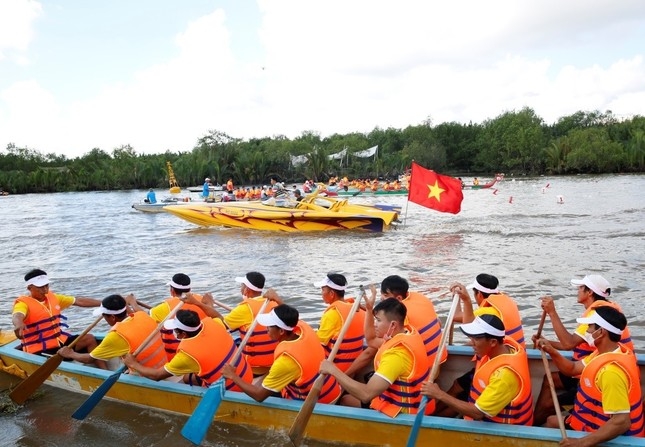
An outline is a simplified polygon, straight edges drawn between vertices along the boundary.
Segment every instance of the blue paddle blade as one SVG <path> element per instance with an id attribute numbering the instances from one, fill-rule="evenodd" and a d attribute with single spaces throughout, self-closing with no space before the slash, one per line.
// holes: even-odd
<path id="1" fill-rule="evenodd" d="M 419 406 L 418 411 L 415 417 L 414 423 L 410 432 L 406 446 L 407 447 L 415 447 L 419 432 L 421 424 L 428 401 L 427 396 L 423 396 L 422 400 Z"/>
<path id="2" fill-rule="evenodd" d="M 73 413 L 72 418 L 79 420 L 83 420 L 95 407 L 102 399 L 105 395 L 118 380 L 121 374 L 125 371 L 126 367 L 124 365 L 106 379 L 94 393 L 90 395 L 86 401 Z"/>
<path id="3" fill-rule="evenodd" d="M 204 394 L 200 402 L 184 426 L 181 431 L 182 436 L 197 445 L 201 444 L 223 399 L 225 390 L 225 379 L 221 378 L 210 386 Z"/>

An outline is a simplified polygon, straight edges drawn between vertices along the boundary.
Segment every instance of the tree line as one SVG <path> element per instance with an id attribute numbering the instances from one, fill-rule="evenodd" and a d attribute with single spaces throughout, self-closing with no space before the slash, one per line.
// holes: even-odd
<path id="1" fill-rule="evenodd" d="M 29 193 L 157 188 L 168 186 L 167 161 L 171 162 L 177 180 L 182 187 L 202 184 L 205 177 L 224 184 L 230 177 L 235 184 L 250 185 L 266 184 L 273 175 L 289 182 L 299 182 L 305 179 L 325 181 L 331 176 L 346 176 L 350 178 L 394 178 L 406 170 L 413 160 L 425 167 L 446 174 L 487 176 L 499 172 L 518 175 L 645 172 L 645 117 L 641 116 L 620 120 L 610 111 L 577 112 L 559 119 L 553 124 L 546 124 L 530 107 L 517 111 L 509 111 L 479 124 L 450 122 L 435 125 L 428 119 L 424 123 L 400 129 L 375 129 L 368 133 L 336 134 L 323 138 L 317 132 L 307 131 L 293 139 L 277 136 L 244 140 L 213 129 L 199 139 L 193 149 L 185 152 L 165 152 L 157 154 L 138 154 L 129 144 L 113 149 L 111 154 L 97 147 L 82 156 L 71 159 L 63 155 L 44 154 L 34 149 L 18 147 L 11 142 L 0 154 L 0 188 L 10 193 Z M 378 152 L 372 158 L 357 158 L 351 154 L 378 145 Z M 349 155 L 338 160 L 328 158 L 346 148 Z M 308 157 L 305 163 L 293 163 L 292 157 L 302 155 Z"/>

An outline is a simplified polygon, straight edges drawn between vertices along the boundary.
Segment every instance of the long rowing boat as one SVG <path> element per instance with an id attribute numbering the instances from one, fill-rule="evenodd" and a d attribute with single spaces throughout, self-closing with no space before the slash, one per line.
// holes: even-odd
<path id="1" fill-rule="evenodd" d="M 306 438 L 323 442 L 398 447 L 404 447 L 415 417 L 408 415 L 401 415 L 393 419 L 373 410 L 318 404 L 306 428 Z M 502 447 L 557 447 L 561 432 L 557 429 L 516 426 L 434 417 L 424 417 L 417 442 L 418 446 L 439 445 L 467 447 L 494 445 Z M 128 404 L 187 416 L 192 414 L 206 389 L 166 381 L 156 382 L 134 375 L 123 374 L 107 394 L 106 398 Z M 263 430 L 273 430 L 284 433 L 286 446 L 289 442 L 286 434 L 303 403 L 271 397 L 262 403 L 258 403 L 244 394 L 228 391 L 214 419 L 215 424 L 241 424 Z M 90 394 L 102 384 L 112 372 L 73 362 L 64 362 L 49 378 L 45 384 L 83 394 Z M 47 359 L 41 356 L 25 353 L 18 349 L 18 342 L 12 333 L 2 332 L 0 336 L 0 366 L 12 375 L 31 374 Z M 444 390 L 455 378 L 471 368 L 472 349 L 464 346 L 450 346 L 448 361 L 441 367 L 440 384 Z M 533 383 L 534 398 L 537 394 L 544 372 L 539 351 L 529 350 Z M 619 437 L 605 445 L 609 447 L 645 447 L 645 438 Z M 578 437 L 581 433 L 567 431 L 568 437 Z M 641 368 L 645 365 L 645 357 L 638 355 Z"/>

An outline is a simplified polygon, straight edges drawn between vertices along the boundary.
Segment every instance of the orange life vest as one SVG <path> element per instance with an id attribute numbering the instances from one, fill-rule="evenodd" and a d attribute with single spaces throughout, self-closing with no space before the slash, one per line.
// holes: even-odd
<path id="1" fill-rule="evenodd" d="M 274 351 L 278 343 L 277 340 L 273 340 L 269 337 L 267 328 L 257 323 L 243 351 L 247 361 L 251 367 L 257 368 L 264 367 L 270 367 L 273 363 L 274 356 Z M 255 298 L 244 298 L 243 303 L 249 307 L 254 321 L 264 301 L 264 297 L 257 297 Z M 239 328 L 240 336 L 244 339 L 250 324 Z M 269 312 L 278 305 L 271 300 L 265 309 L 265 313 Z"/>
<path id="2" fill-rule="evenodd" d="M 400 377 L 381 394 L 370 401 L 370 407 L 391 417 L 395 417 L 401 412 L 415 415 L 422 398 L 420 390 L 423 382 L 427 380 L 430 367 L 422 337 L 414 328 L 408 326 L 406 333 L 399 333 L 381 345 L 374 358 L 374 367 L 377 371 L 383 353 L 393 348 L 402 346 L 412 355 L 413 361 L 411 373 L 406 377 Z M 433 399 L 428 402 L 425 414 L 430 414 L 434 411 L 436 403 Z"/>
<path id="3" fill-rule="evenodd" d="M 363 352 L 364 346 L 364 324 L 365 312 L 359 308 L 348 329 L 334 358 L 334 364 L 344 372 L 348 369 L 356 358 Z M 353 306 L 354 299 L 348 298 L 344 301 L 338 300 L 332 303 L 324 312 L 334 311 L 339 313 L 343 326 Z M 338 333 L 329 340 L 328 344 L 324 346 L 327 358 L 330 354 L 337 340 Z"/>
<path id="4" fill-rule="evenodd" d="M 129 346 L 129 352 L 132 353 L 140 347 L 143 342 L 157 327 L 157 323 L 146 312 L 138 311 L 133 314 L 128 318 L 115 324 L 111 329 L 123 337 L 127 342 Z M 164 365 L 167 360 L 164 350 L 164 345 L 158 333 L 136 357 L 137 361 L 145 366 L 153 368 L 158 368 Z"/>
<path id="5" fill-rule="evenodd" d="M 595 347 L 591 347 L 585 340 L 573 349 L 573 360 L 580 360 L 595 351 Z M 595 300 L 585 311 L 582 315 L 583 318 L 589 316 L 597 307 L 604 306 L 609 306 L 617 310 L 622 313 L 620 306 L 617 303 L 604 300 Z M 628 326 L 622 332 L 620 343 L 624 345 L 629 349 L 633 351 L 634 347 Z"/>
<path id="6" fill-rule="evenodd" d="M 619 343 L 620 352 L 616 351 L 602 354 L 595 351 L 581 374 L 573 409 L 566 422 L 576 431 L 594 432 L 608 421 L 611 415 L 605 414 L 602 407 L 602 391 L 597 387 L 596 380 L 599 371 L 608 364 L 615 364 L 624 371 L 628 379 L 628 395 L 630 406 L 630 416 L 631 424 L 629 430 L 624 434 L 628 436 L 645 437 L 643 406 L 640 382 L 640 374 L 635 355 L 629 348 Z"/>
<path id="7" fill-rule="evenodd" d="M 62 315 L 58 299 L 54 293 L 50 291 L 46 294 L 45 302 L 41 302 L 30 296 L 21 296 L 16 299 L 14 303 L 21 302 L 27 305 L 28 309 L 27 314 L 24 320 L 25 326 L 21 343 L 22 350 L 29 353 L 37 353 L 62 346 L 70 335 L 61 329 L 69 327 L 63 322 L 67 318 Z"/>
<path id="8" fill-rule="evenodd" d="M 175 355 L 180 341 L 175 336 L 173 330 L 164 328 L 161 328 L 161 336 L 166 354 L 167 360 L 170 361 Z M 185 304 L 180 308 L 183 310 L 191 310 L 197 313 L 200 319 L 208 318 L 204 311 L 198 306 L 191 304 Z M 171 297 L 165 300 L 168 305 L 170 310 L 174 309 L 179 303 L 180 299 L 176 297 Z M 194 295 L 196 299 L 201 300 L 201 295 L 195 294 Z"/>
<path id="9" fill-rule="evenodd" d="M 235 342 L 228 331 L 221 324 L 217 323 L 211 318 L 207 317 L 201 321 L 203 327 L 195 337 L 181 339 L 177 350 L 189 356 L 199 364 L 200 369 L 197 375 L 206 384 L 213 383 L 221 377 L 221 370 L 224 365 L 231 362 L 236 350 Z M 234 365 L 238 376 L 248 383 L 252 382 L 252 371 L 245 360 L 244 356 L 240 356 L 238 362 Z M 226 390 L 242 391 L 241 389 L 231 381 L 226 379 Z"/>
<path id="10" fill-rule="evenodd" d="M 500 313 L 505 329 L 506 336 L 511 337 L 525 349 L 525 338 L 521 318 L 517 304 L 512 298 L 504 294 L 492 294 L 482 301 L 481 307 L 492 306 Z"/>
<path id="11" fill-rule="evenodd" d="M 296 340 L 282 341 L 277 345 L 274 354 L 275 359 L 282 355 L 288 355 L 298 364 L 301 374 L 299 378 L 285 387 L 282 391 L 282 397 L 297 400 L 305 400 L 314 382 L 319 374 L 320 364 L 325 357 L 325 353 L 316 333 L 306 322 L 300 320 L 294 332 L 300 336 Z M 322 403 L 331 403 L 336 401 L 341 393 L 341 389 L 335 378 L 331 375 L 326 375 L 324 383 L 318 401 Z"/>
<path id="12" fill-rule="evenodd" d="M 429 363 L 432 366 L 437 353 L 441 337 L 441 325 L 433 305 L 432 301 L 422 294 L 417 292 L 409 292 L 408 295 L 402 302 L 406 307 L 407 311 L 407 319 L 409 323 L 421 336 L 423 340 Z M 442 353 L 441 362 L 444 362 L 447 358 L 447 349 Z"/>
<path id="13" fill-rule="evenodd" d="M 526 351 L 513 339 L 507 336 L 504 340 L 504 344 L 511 347 L 513 352 L 499 355 L 491 359 L 487 356 L 479 359 L 474 375 L 469 396 L 469 402 L 474 403 L 489 383 L 491 377 L 500 367 L 508 367 L 520 378 L 520 391 L 502 411 L 492 418 L 485 417 L 481 420 L 505 424 L 522 425 L 533 425 L 533 403 L 531 385 L 531 378 Z M 473 419 L 464 415 L 464 419 Z"/>

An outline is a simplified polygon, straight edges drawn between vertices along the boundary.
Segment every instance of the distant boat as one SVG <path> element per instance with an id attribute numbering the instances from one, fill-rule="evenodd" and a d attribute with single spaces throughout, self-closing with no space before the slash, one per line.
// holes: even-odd
<path id="1" fill-rule="evenodd" d="M 147 213 L 160 213 L 164 212 L 163 208 L 166 206 L 178 205 L 195 203 L 191 198 L 186 196 L 187 197 L 167 197 L 161 200 L 154 203 L 147 202 L 143 200 L 137 203 L 132 204 L 132 206 L 135 210 Z"/>
<path id="2" fill-rule="evenodd" d="M 504 176 L 504 174 L 496 174 L 495 178 L 491 181 L 485 184 L 480 185 L 464 184 L 462 188 L 463 189 L 486 189 L 490 188 L 498 182 L 503 180 Z"/>
<path id="3" fill-rule="evenodd" d="M 223 186 L 221 185 L 210 185 L 209 187 L 209 191 L 212 192 L 216 192 L 223 191 Z M 202 192 L 203 190 L 203 186 L 192 186 L 187 188 L 189 192 Z"/>

